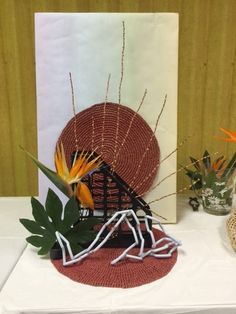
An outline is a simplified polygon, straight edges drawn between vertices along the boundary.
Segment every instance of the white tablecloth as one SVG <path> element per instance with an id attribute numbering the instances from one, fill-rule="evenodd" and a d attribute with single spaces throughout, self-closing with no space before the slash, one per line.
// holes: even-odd
<path id="1" fill-rule="evenodd" d="M 181 199 L 178 205 L 179 222 L 175 225 L 165 225 L 170 234 L 182 241 L 183 245 L 179 250 L 177 263 L 169 274 L 160 280 L 140 287 L 128 289 L 100 288 L 79 284 L 58 273 L 54 267 L 48 259 L 38 257 L 33 247 L 27 247 L 0 293 L 0 308 L 2 314 L 37 313 L 96 313 L 100 314 L 109 313 L 136 313 L 140 314 L 155 313 L 167 313 L 232 314 L 236 314 L 236 254 L 231 248 L 226 234 L 225 225 L 226 217 L 213 216 L 202 212 L 192 212 L 187 204 L 187 200 Z"/>
<path id="2" fill-rule="evenodd" d="M 6 197 L 4 198 L 0 198 L 0 250 L 1 254 L 0 263 L 0 290 L 20 257 L 26 245 L 25 237 L 28 235 L 24 227 L 19 223 L 19 219 L 24 217 L 28 218 L 31 217 L 30 197 L 20 197 L 14 198 Z"/>

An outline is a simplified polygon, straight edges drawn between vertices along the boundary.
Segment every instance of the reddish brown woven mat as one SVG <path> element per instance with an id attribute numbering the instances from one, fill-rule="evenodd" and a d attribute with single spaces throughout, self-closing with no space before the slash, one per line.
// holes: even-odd
<path id="1" fill-rule="evenodd" d="M 74 265 L 64 267 L 61 260 L 54 260 L 52 262 L 59 272 L 77 282 L 89 285 L 105 287 L 126 288 L 131 288 L 150 283 L 163 277 L 168 274 L 175 264 L 177 259 L 177 251 L 169 258 L 157 259 L 153 257 L 148 257 L 141 261 L 137 261 L 126 259 L 113 266 L 110 263 L 113 259 L 117 257 L 122 253 L 124 249 L 106 249 L 104 248 L 92 254 L 86 259 Z M 164 235 L 161 231 L 155 230 L 154 234 L 156 238 Z M 131 251 L 131 254 L 138 254 L 139 250 L 136 248 Z"/>
<path id="2" fill-rule="evenodd" d="M 128 107 L 112 103 L 94 105 L 76 115 L 76 121 L 73 117 L 68 123 L 62 132 L 58 141 L 62 141 L 64 146 L 68 164 L 71 164 L 71 153 L 76 150 L 74 131 L 75 129 L 75 120 L 79 149 L 93 150 L 97 147 L 96 152 L 100 155 L 105 162 L 114 167 L 114 171 L 132 188 L 139 194 L 145 193 L 151 186 L 155 178 L 158 167 L 159 159 L 159 147 L 156 139 L 151 129 L 141 116 L 136 113 Z"/>

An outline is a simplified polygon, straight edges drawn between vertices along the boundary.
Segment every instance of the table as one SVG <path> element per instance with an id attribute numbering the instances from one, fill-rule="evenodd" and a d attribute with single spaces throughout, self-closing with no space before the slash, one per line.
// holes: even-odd
<path id="1" fill-rule="evenodd" d="M 0 198 L 0 250 L 1 254 L 0 265 L 0 291 L 26 246 L 25 238 L 28 233 L 19 222 L 19 218 L 23 217 L 30 218 L 31 214 L 30 197 L 20 197 L 14 198 L 6 197 L 4 198 Z"/>
<path id="2" fill-rule="evenodd" d="M 108 313 L 167 314 L 193 313 L 206 314 L 236 314 L 236 253 L 232 250 L 226 234 L 225 223 L 227 217 L 213 216 L 201 211 L 193 212 L 187 203 L 187 199 L 182 197 L 178 201 L 178 224 L 165 226 L 168 232 L 176 238 L 181 240 L 183 244 L 179 250 L 177 263 L 170 273 L 165 277 L 152 283 L 132 289 L 118 289 L 93 287 L 76 283 L 58 273 L 47 258 L 38 257 L 33 246 L 27 246 L 3 288 L 0 294 L 0 314 L 39 313 L 69 313 L 104 314 Z"/>

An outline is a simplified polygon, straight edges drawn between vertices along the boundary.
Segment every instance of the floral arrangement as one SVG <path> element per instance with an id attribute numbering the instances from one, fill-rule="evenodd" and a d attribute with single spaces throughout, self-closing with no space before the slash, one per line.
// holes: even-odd
<path id="1" fill-rule="evenodd" d="M 81 206 L 94 210 L 94 204 L 92 196 L 86 184 L 81 181 L 84 177 L 99 169 L 102 162 L 99 156 L 95 157 L 93 153 L 76 152 L 71 167 L 67 166 L 63 144 L 57 145 L 54 157 L 56 172 L 48 168 L 44 165 L 28 152 L 24 150 L 37 166 L 61 192 L 63 192 L 69 199 L 64 208 L 61 201 L 54 191 L 48 190 L 45 206 L 43 206 L 35 197 L 31 197 L 32 213 L 35 220 L 23 219 L 19 220 L 27 230 L 33 234 L 25 239 L 34 246 L 39 248 L 38 255 L 45 255 L 54 247 L 57 241 L 55 232 L 58 231 L 67 238 L 74 253 L 78 253 L 83 249 L 83 245 L 94 239 L 97 234 L 93 228 L 98 222 L 97 218 L 89 217 L 85 219 L 80 217 L 80 212 Z"/>
<path id="2" fill-rule="evenodd" d="M 192 157 L 189 157 L 195 169 L 191 170 L 187 168 L 185 168 L 187 176 L 191 179 L 192 183 L 191 189 L 194 191 L 198 198 L 202 199 L 203 206 L 206 210 L 215 206 L 223 206 L 224 209 L 228 211 L 231 207 L 232 203 L 233 184 L 230 179 L 232 179 L 234 171 L 236 167 L 236 152 L 233 156 L 229 161 L 223 156 L 219 157 L 213 161 L 211 161 L 211 157 L 207 150 L 204 153 L 202 158 L 198 160 Z"/>
<path id="3" fill-rule="evenodd" d="M 197 197 L 194 199 L 199 205 L 197 198 L 200 199 L 202 201 L 203 207 L 206 211 L 215 214 L 225 214 L 229 212 L 231 208 L 232 202 L 232 196 L 234 188 L 233 185 L 233 176 L 236 166 L 236 152 L 229 161 L 223 156 L 219 157 L 213 161 L 211 161 L 211 157 L 206 149 L 201 159 L 196 159 L 190 156 L 191 164 L 194 168 L 194 170 L 189 169 L 186 167 L 182 167 L 186 170 L 186 174 L 191 180 L 192 184 L 190 189 L 194 191 Z M 236 142 L 236 132 L 235 132 L 223 128 L 219 129 L 229 137 L 216 137 L 219 139 L 228 142 Z M 192 202 L 193 199 L 194 198 L 190 198 Z M 189 203 L 193 206 L 193 204 Z"/>

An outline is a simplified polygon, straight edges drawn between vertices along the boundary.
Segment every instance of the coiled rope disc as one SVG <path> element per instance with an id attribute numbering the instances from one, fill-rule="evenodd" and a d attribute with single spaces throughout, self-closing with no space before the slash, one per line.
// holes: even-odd
<path id="1" fill-rule="evenodd" d="M 131 188 L 135 190 L 137 194 L 143 194 L 149 190 L 155 178 L 158 169 L 160 152 L 157 140 L 152 130 L 143 118 L 133 110 L 125 106 L 114 103 L 107 102 L 94 105 L 82 111 L 70 120 L 59 137 L 58 142 L 62 142 L 64 146 L 66 156 L 67 164 L 71 165 L 71 155 L 76 150 L 75 129 L 76 131 L 78 150 L 96 151 L 106 163 L 110 165 L 113 169 Z"/>

